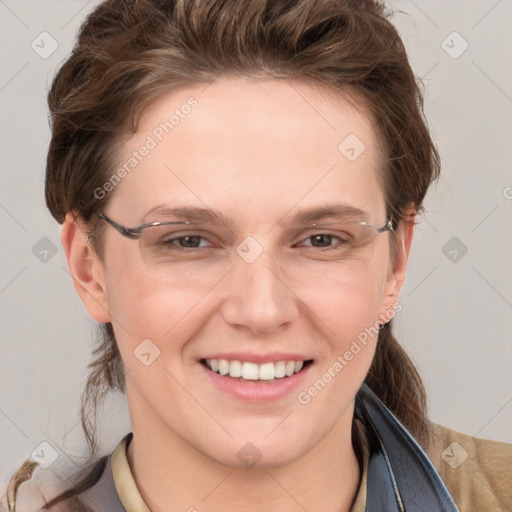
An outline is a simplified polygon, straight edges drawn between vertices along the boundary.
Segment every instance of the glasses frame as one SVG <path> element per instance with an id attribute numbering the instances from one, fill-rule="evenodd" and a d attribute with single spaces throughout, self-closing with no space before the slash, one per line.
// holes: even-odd
<path id="1" fill-rule="evenodd" d="M 142 236 L 143 231 L 149 227 L 182 224 L 191 225 L 200 224 L 200 222 L 188 221 L 172 221 L 158 222 L 144 223 L 133 228 L 126 227 L 116 222 L 103 213 L 97 215 L 108 223 L 122 235 L 130 239 L 139 240 Z M 365 221 L 356 221 L 357 224 L 369 226 L 376 230 L 377 234 L 378 234 L 388 231 L 395 232 L 397 224 L 390 215 L 386 220 L 385 224 L 379 228 Z M 320 224 L 319 227 L 327 225 L 325 224 Z M 312 224 L 311 227 L 318 225 L 316 224 Z"/>

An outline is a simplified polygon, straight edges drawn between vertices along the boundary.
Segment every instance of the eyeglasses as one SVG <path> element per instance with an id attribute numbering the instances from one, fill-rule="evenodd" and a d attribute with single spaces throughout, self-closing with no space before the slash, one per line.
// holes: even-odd
<path id="1" fill-rule="evenodd" d="M 101 212 L 98 216 L 107 222 L 122 235 L 133 240 L 139 240 L 143 259 L 148 264 L 190 261 L 211 257 L 224 245 L 217 241 L 219 237 L 202 229 L 183 231 L 183 225 L 197 225 L 202 223 L 190 221 L 170 221 L 145 223 L 133 228 L 124 227 Z M 377 235 L 387 231 L 394 232 L 396 228 L 396 222 L 390 216 L 382 227 L 377 227 L 365 221 L 339 221 L 316 224 L 302 230 L 302 234 L 297 242 L 314 241 L 315 244 L 319 243 L 320 247 L 312 245 L 302 245 L 303 256 L 320 261 L 347 261 L 351 260 L 366 263 L 371 259 L 373 252 L 373 242 Z M 329 230 L 320 230 L 321 227 L 329 227 Z M 201 245 L 202 241 L 207 242 L 211 245 Z M 239 252 L 237 247 L 238 254 L 243 257 L 243 251 Z M 321 246 L 327 242 L 327 247 Z"/>

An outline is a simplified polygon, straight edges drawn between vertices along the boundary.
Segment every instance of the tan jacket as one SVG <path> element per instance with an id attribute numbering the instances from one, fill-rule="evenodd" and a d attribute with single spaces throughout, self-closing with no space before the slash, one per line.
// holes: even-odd
<path id="1" fill-rule="evenodd" d="M 432 433 L 430 445 L 425 450 L 461 512 L 512 512 L 512 445 L 510 444 L 472 437 L 455 431 L 443 426 L 432 424 Z M 368 450 L 363 433 L 365 429 L 360 422 L 356 421 L 360 434 L 357 439 L 362 440 L 362 448 L 364 460 L 362 478 L 359 490 L 352 508 L 351 512 L 364 512 L 366 500 L 366 474 L 368 458 Z"/>
<path id="2" fill-rule="evenodd" d="M 459 433 L 445 427 L 434 425 L 433 442 L 427 453 L 461 511 L 497 511 L 512 511 L 512 444 L 490 441 Z"/>

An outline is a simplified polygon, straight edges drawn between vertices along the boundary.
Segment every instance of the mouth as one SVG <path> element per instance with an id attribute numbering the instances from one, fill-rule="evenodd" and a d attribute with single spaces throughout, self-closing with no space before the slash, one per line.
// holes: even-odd
<path id="1" fill-rule="evenodd" d="M 200 363 L 210 371 L 221 376 L 227 377 L 233 380 L 242 382 L 263 383 L 270 383 L 279 381 L 283 381 L 307 369 L 313 362 L 313 360 L 284 360 L 259 364 L 247 361 L 222 359 L 201 359 Z"/>

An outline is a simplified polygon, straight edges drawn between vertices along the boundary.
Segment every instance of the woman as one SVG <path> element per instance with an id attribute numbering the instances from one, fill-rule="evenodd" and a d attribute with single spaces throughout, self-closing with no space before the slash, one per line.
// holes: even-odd
<path id="1" fill-rule="evenodd" d="M 439 174 L 439 158 L 423 119 L 422 98 L 398 34 L 386 18 L 385 8 L 377 1 L 309 0 L 260 2 L 115 0 L 102 3 L 86 19 L 73 52 L 55 78 L 49 96 L 53 132 L 47 160 L 46 199 L 51 213 L 62 226 L 62 241 L 75 287 L 89 315 L 103 327 L 85 391 L 82 418 L 92 460 L 71 488 L 45 498 L 49 510 L 200 510 L 323 510 L 509 510 L 510 450 L 506 444 L 475 439 L 428 422 L 424 389 L 417 371 L 392 334 L 392 319 L 397 310 L 417 216 L 428 188 Z M 133 429 L 110 454 L 95 461 L 94 410 L 106 392 L 116 389 L 126 392 Z M 33 479 L 35 463 L 27 460 L 12 478 L 7 492 L 8 510 L 35 510 L 20 495 Z"/>

